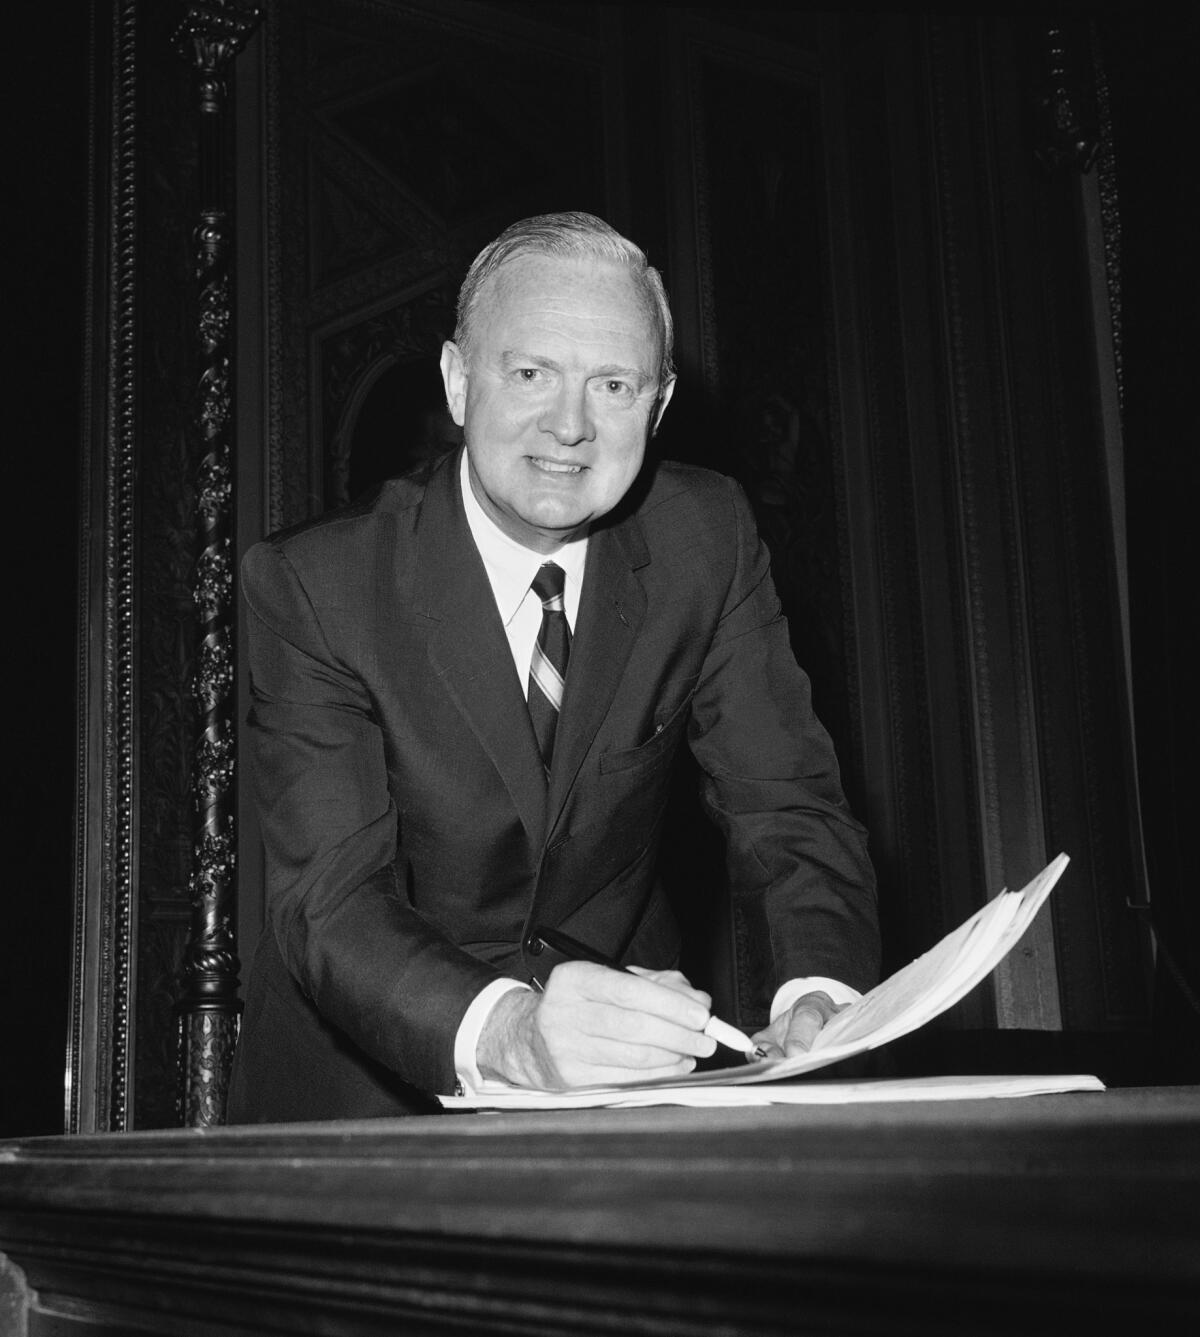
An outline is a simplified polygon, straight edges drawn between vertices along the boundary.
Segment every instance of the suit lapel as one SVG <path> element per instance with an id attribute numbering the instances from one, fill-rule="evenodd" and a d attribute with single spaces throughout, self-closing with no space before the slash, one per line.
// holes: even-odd
<path id="1" fill-rule="evenodd" d="M 650 560 L 636 517 L 596 530 L 589 539 L 583 591 L 571 653 L 557 733 L 547 808 L 547 832 L 551 832 L 595 737 L 610 708 L 645 617 L 647 596 L 634 571 Z"/>
<path id="2" fill-rule="evenodd" d="M 417 556 L 412 570 L 411 606 L 435 624 L 428 639 L 428 654 L 433 671 L 465 718 L 494 765 L 520 815 L 534 850 L 542 848 L 545 830 L 546 783 L 544 769 L 507 640 L 482 560 L 470 535 L 459 494 L 457 453 L 431 477 L 423 500 L 417 535 Z"/>

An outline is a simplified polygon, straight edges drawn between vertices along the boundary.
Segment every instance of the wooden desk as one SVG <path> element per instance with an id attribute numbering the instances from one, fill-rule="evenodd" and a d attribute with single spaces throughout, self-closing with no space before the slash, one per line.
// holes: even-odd
<path id="1" fill-rule="evenodd" d="M 452 1116 L 350 1124 L 34 1139 L 0 1145 L 0 1331 L 50 1337 L 127 1333 L 541 1334 L 1070 1333 L 1124 1322 L 1131 1337 L 1158 1322 L 1200 1318 L 1200 1090 L 1177 1088 L 946 1104 Z"/>

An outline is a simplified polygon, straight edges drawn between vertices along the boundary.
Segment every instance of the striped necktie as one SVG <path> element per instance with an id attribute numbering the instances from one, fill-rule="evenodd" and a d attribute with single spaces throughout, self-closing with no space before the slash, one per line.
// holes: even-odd
<path id="1" fill-rule="evenodd" d="M 565 613 L 563 595 L 564 571 L 554 563 L 543 564 L 530 585 L 542 603 L 542 620 L 531 661 L 528 688 L 528 706 L 547 775 L 550 768 L 570 649 L 571 634 Z"/>

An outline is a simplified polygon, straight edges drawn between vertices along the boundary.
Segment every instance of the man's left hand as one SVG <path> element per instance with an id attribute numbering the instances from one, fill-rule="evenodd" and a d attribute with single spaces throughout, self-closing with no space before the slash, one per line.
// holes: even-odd
<path id="1" fill-rule="evenodd" d="M 767 1027 L 752 1037 L 755 1043 L 761 1046 L 771 1058 L 798 1056 L 808 1052 L 822 1027 L 848 1004 L 837 1004 L 822 990 L 801 995 L 788 1010 L 782 1013 Z"/>

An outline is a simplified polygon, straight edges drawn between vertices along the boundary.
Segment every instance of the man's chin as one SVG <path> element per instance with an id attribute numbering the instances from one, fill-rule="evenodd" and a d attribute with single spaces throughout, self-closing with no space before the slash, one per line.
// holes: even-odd
<path id="1" fill-rule="evenodd" d="M 569 537 L 577 530 L 584 528 L 599 516 L 607 506 L 598 511 L 589 498 L 577 497 L 569 499 L 565 498 L 539 499 L 519 513 L 523 522 L 542 532 Z"/>
<path id="2" fill-rule="evenodd" d="M 586 535 L 591 522 L 589 517 L 562 524 L 538 524 L 530 526 L 530 532 L 544 543 L 557 547 Z"/>
<path id="3" fill-rule="evenodd" d="M 546 510 L 502 513 L 494 516 L 497 524 L 513 541 L 539 552 L 547 553 L 567 542 L 585 534 L 592 518 L 589 513 L 576 511 Z"/>

